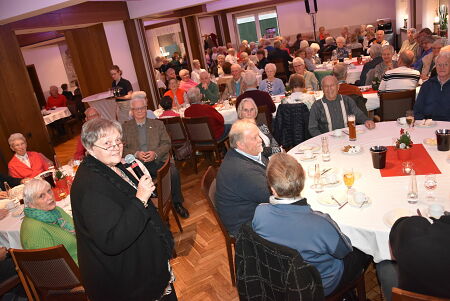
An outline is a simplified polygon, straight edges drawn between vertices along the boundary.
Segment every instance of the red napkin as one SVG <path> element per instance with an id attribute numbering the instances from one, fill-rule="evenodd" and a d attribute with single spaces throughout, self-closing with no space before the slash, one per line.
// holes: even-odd
<path id="1" fill-rule="evenodd" d="M 356 66 L 363 65 L 366 63 L 362 62 L 360 65 L 356 60 L 356 62 L 352 62 L 352 64 Z"/>
<path id="2" fill-rule="evenodd" d="M 413 167 L 417 175 L 436 174 L 441 174 L 439 169 L 434 162 L 422 144 L 414 144 L 414 145 L 411 151 L 411 158 L 409 161 L 413 162 L 414 166 Z M 384 169 L 380 169 L 381 176 L 383 177 L 404 176 L 402 169 L 402 162 L 397 157 L 397 152 L 393 146 L 387 146 L 388 149 L 386 157 L 386 166 Z"/>
<path id="3" fill-rule="evenodd" d="M 363 92 L 361 93 L 363 94 L 370 94 L 379 92 L 377 91 L 372 88 L 371 88 Z"/>

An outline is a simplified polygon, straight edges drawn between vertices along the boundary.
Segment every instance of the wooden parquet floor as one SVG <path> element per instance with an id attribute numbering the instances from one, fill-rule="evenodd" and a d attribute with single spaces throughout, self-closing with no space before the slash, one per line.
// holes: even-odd
<path id="1" fill-rule="evenodd" d="M 199 174 L 194 174 L 192 166 L 188 163 L 183 163 L 179 165 L 181 176 L 183 194 L 185 199 L 185 207 L 190 211 L 190 218 L 181 220 L 184 232 L 180 232 L 172 216 L 170 220 L 170 225 L 174 235 L 177 257 L 171 261 L 176 277 L 175 286 L 179 301 L 232 301 L 239 300 L 236 289 L 231 284 L 225 241 L 219 227 L 209 206 L 201 191 L 200 184 L 201 178 L 208 166 L 207 162 L 203 159 L 199 165 Z M 382 299 L 375 271 L 371 265 L 366 274 L 366 289 L 367 297 L 372 301 L 378 301 Z M 71 159 L 76 145 L 77 137 L 56 147 L 55 150 L 60 161 L 63 165 Z"/>

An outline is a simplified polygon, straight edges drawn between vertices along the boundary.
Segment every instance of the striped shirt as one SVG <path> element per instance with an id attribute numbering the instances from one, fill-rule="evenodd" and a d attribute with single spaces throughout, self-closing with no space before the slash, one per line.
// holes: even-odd
<path id="1" fill-rule="evenodd" d="M 409 90 L 415 89 L 420 78 L 420 72 L 405 66 L 400 67 L 386 71 L 383 77 L 379 87 L 379 92 L 389 92 Z"/>

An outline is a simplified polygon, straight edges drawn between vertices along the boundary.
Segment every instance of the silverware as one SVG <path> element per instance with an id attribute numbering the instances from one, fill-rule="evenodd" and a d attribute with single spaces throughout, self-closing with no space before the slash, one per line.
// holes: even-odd
<path id="1" fill-rule="evenodd" d="M 420 210 L 418 207 L 417 212 L 418 216 L 421 216 L 422 218 L 422 215 Z"/>
<path id="2" fill-rule="evenodd" d="M 335 199 L 333 195 L 330 196 L 332 200 L 338 204 L 338 206 L 341 206 L 341 204 Z"/>
<path id="3" fill-rule="evenodd" d="M 339 207 L 338 210 L 342 209 L 348 202 L 347 200 L 346 202 Z"/>
<path id="4" fill-rule="evenodd" d="M 295 152 L 295 154 L 303 154 L 306 152 L 302 151 L 297 151 L 299 152 Z M 319 152 L 312 152 L 312 154 L 319 154 Z"/>
<path id="5" fill-rule="evenodd" d="M 359 208 L 362 208 L 367 202 L 367 200 L 366 200 L 362 203 L 361 204 Z"/>
<path id="6" fill-rule="evenodd" d="M 332 169 L 333 168 L 327 168 L 329 169 L 325 169 L 321 174 L 321 177 L 323 175 Z"/>

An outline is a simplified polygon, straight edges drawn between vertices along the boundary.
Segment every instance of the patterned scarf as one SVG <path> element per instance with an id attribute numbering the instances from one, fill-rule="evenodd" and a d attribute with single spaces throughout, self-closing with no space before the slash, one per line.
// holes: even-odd
<path id="1" fill-rule="evenodd" d="M 63 229 L 75 235 L 75 230 L 73 224 L 68 221 L 66 221 L 63 219 L 61 214 L 56 208 L 52 210 L 48 211 L 41 210 L 39 209 L 26 207 L 24 210 L 25 216 L 35 219 L 44 223 L 51 224 L 56 224 L 62 228 Z"/>
<path id="2" fill-rule="evenodd" d="M 270 96 L 273 96 L 273 82 L 268 80 L 266 81 L 267 89 L 266 87 L 267 94 L 268 92 Z"/>

